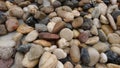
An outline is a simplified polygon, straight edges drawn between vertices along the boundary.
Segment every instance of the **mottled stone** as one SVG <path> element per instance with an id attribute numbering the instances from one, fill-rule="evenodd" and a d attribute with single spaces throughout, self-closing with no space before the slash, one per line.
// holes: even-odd
<path id="1" fill-rule="evenodd" d="M 11 40 L 0 40 L 0 47 L 14 47 L 16 43 L 15 41 Z M 6 41 L 7 41 L 7 42 L 6 43 Z"/>
<path id="2" fill-rule="evenodd" d="M 67 61 L 64 65 L 64 68 L 73 68 L 73 64 L 71 62 Z"/>
<path id="3" fill-rule="evenodd" d="M 65 48 L 69 46 L 69 42 L 67 42 L 67 40 L 63 38 L 62 38 L 58 40 L 58 44 L 59 48 Z"/>
<path id="4" fill-rule="evenodd" d="M 4 35 L 7 34 L 7 29 L 6 31 L 5 25 L 0 25 L 0 35 Z"/>
<path id="5" fill-rule="evenodd" d="M 105 33 L 104 33 L 102 29 L 100 29 L 99 31 L 98 29 L 98 34 L 100 41 L 105 42 L 107 41 L 107 37 Z"/>
<path id="6" fill-rule="evenodd" d="M 72 23 L 72 25 L 75 29 L 76 28 L 80 27 L 83 23 L 83 18 L 81 17 L 77 17 L 79 18 L 74 19 Z"/>
<path id="7" fill-rule="evenodd" d="M 35 30 L 37 30 L 39 32 L 44 32 L 48 30 L 46 25 L 44 24 L 35 24 Z"/>
<path id="8" fill-rule="evenodd" d="M 7 60 L 0 59 L 0 68 L 10 68 L 13 63 L 13 59 L 11 58 Z"/>
<path id="9" fill-rule="evenodd" d="M 88 40 L 89 36 L 88 32 L 81 32 L 79 36 L 80 43 L 81 42 L 86 42 Z"/>
<path id="10" fill-rule="evenodd" d="M 107 11 L 107 5 L 104 3 L 100 3 L 99 2 L 98 7 L 100 10 L 99 10 L 102 15 L 105 15 Z"/>
<path id="11" fill-rule="evenodd" d="M 46 40 L 35 40 L 34 42 L 35 44 L 39 44 L 39 45 L 47 47 L 51 46 L 51 42 L 50 42 Z"/>
<path id="12" fill-rule="evenodd" d="M 100 56 L 100 63 L 106 63 L 108 59 L 106 54 L 105 53 L 101 53 Z"/>
<path id="13" fill-rule="evenodd" d="M 118 43 L 119 45 L 120 41 L 120 36 L 119 35 L 115 33 L 110 33 L 112 34 L 108 34 L 108 41 L 113 44 L 117 44 Z"/>

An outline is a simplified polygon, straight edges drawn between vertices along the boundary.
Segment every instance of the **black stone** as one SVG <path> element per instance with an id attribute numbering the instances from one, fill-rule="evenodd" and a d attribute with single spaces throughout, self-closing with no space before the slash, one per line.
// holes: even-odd
<path id="1" fill-rule="evenodd" d="M 32 16 L 28 18 L 25 23 L 30 26 L 35 27 L 35 24 L 38 23 L 37 19 L 36 19 Z"/>
<path id="2" fill-rule="evenodd" d="M 83 6 L 83 10 L 85 10 L 85 11 L 91 8 L 92 7 L 91 4 L 86 4 Z"/>
<path id="3" fill-rule="evenodd" d="M 4 22 L 8 19 L 7 18 L 5 14 L 2 13 L 4 12 L 0 12 L 0 24 L 6 23 Z"/>
<path id="4" fill-rule="evenodd" d="M 67 28 L 72 29 L 72 25 L 70 23 L 66 23 L 65 26 Z"/>
<path id="5" fill-rule="evenodd" d="M 120 10 L 116 10 L 118 11 L 113 11 L 111 15 L 112 15 L 115 21 L 117 20 L 117 18 L 120 14 Z"/>
<path id="6" fill-rule="evenodd" d="M 110 0 L 102 0 L 106 5 L 110 4 Z"/>
<path id="7" fill-rule="evenodd" d="M 80 16 L 84 17 L 84 16 L 88 14 L 87 12 L 83 12 L 83 10 L 80 14 Z"/>
<path id="8" fill-rule="evenodd" d="M 119 57 L 115 60 L 116 64 L 119 64 L 120 66 L 120 57 Z"/>
<path id="9" fill-rule="evenodd" d="M 60 60 L 63 64 L 67 62 L 68 61 L 70 61 L 70 57 L 68 55 L 67 57 L 63 59 L 59 59 L 59 62 Z"/>
<path id="10" fill-rule="evenodd" d="M 82 64 L 87 65 L 89 64 L 90 60 L 90 59 L 87 48 L 82 48 L 81 51 L 81 58 Z"/>
<path id="11" fill-rule="evenodd" d="M 86 18 L 85 17 L 84 22 L 81 27 L 82 29 L 86 30 L 90 30 L 91 29 L 93 24 L 91 19 Z"/>

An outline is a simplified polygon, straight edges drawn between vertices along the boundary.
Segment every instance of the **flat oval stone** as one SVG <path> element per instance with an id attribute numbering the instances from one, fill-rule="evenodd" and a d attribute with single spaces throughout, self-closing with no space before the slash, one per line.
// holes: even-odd
<path id="1" fill-rule="evenodd" d="M 97 63 L 95 67 L 96 68 L 106 68 L 108 67 L 104 64 Z"/>
<path id="2" fill-rule="evenodd" d="M 61 30 L 60 33 L 60 37 L 63 38 L 64 38 L 69 41 L 73 38 L 73 33 L 69 28 L 65 28 Z"/>
<path id="3" fill-rule="evenodd" d="M 48 31 L 47 26 L 44 24 L 40 24 L 36 23 L 35 26 L 35 30 L 37 30 L 39 32 L 44 32 Z"/>
<path id="4" fill-rule="evenodd" d="M 107 35 L 111 33 L 113 33 L 113 29 L 108 25 L 102 25 L 101 29 L 102 27 L 102 29 L 105 33 Z"/>
<path id="5" fill-rule="evenodd" d="M 64 65 L 64 68 L 73 68 L 73 64 L 71 62 L 67 61 Z"/>
<path id="6" fill-rule="evenodd" d="M 91 45 L 92 45 L 98 42 L 99 41 L 99 37 L 97 36 L 93 36 L 95 37 L 88 38 L 88 40 L 84 43 Z"/>
<path id="7" fill-rule="evenodd" d="M 108 41 L 113 44 L 119 44 L 120 42 L 120 36 L 119 35 L 115 33 L 112 33 L 108 35 Z"/>
<path id="8" fill-rule="evenodd" d="M 105 33 L 104 33 L 102 29 L 100 29 L 99 31 L 98 29 L 98 34 L 100 41 L 105 42 L 107 41 L 107 37 Z"/>
<path id="9" fill-rule="evenodd" d="M 111 46 L 111 50 L 119 55 L 120 55 L 120 48 L 118 47 L 113 46 L 112 48 Z"/>
<path id="10" fill-rule="evenodd" d="M 100 18 L 100 22 L 104 24 L 109 24 L 108 20 L 107 19 L 104 15 L 101 15 Z"/>
<path id="11" fill-rule="evenodd" d="M 106 67 L 111 68 L 120 68 L 120 65 L 110 63 L 106 65 L 108 66 Z"/>
<path id="12" fill-rule="evenodd" d="M 105 15 L 107 11 L 107 5 L 104 3 L 100 3 L 99 2 L 98 7 L 100 10 L 99 10 L 102 15 Z"/>
<path id="13" fill-rule="evenodd" d="M 52 45 L 51 42 L 50 42 L 46 40 L 35 40 L 34 43 L 42 46 L 48 47 Z"/>
<path id="14" fill-rule="evenodd" d="M 56 68 L 64 68 L 64 66 L 62 62 L 58 61 Z"/>
<path id="15" fill-rule="evenodd" d="M 100 56 L 100 63 L 106 63 L 108 59 L 106 54 L 105 53 L 101 53 Z"/>
<path id="16" fill-rule="evenodd" d="M 75 29 L 76 28 L 80 27 L 83 23 L 83 18 L 81 17 L 77 17 L 79 18 L 74 19 L 72 23 L 72 25 Z"/>

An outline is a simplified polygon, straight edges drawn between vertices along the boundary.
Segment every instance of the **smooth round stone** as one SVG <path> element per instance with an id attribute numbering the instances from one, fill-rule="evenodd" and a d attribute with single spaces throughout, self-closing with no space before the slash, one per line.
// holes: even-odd
<path id="1" fill-rule="evenodd" d="M 28 53 L 28 58 L 30 61 L 34 60 L 39 59 L 42 54 L 43 54 L 44 50 L 42 46 L 38 45 L 33 45 L 30 49 Z"/>
<path id="2" fill-rule="evenodd" d="M 113 33 L 113 29 L 108 25 L 102 25 L 101 29 L 102 27 L 102 29 L 105 33 L 107 35 L 111 33 Z"/>
<path id="3" fill-rule="evenodd" d="M 101 24 L 98 18 L 94 18 L 93 20 L 93 24 L 98 28 L 101 28 Z"/>
<path id="4" fill-rule="evenodd" d="M 118 47 L 113 46 L 112 48 L 111 46 L 111 50 L 119 55 L 120 55 L 120 48 Z"/>
<path id="5" fill-rule="evenodd" d="M 72 39 L 70 42 L 70 46 L 77 45 L 75 46 L 80 46 L 81 43 L 80 42 L 78 39 Z"/>
<path id="6" fill-rule="evenodd" d="M 74 67 L 77 68 L 81 68 L 83 67 L 79 64 L 78 64 Z"/>
<path id="7" fill-rule="evenodd" d="M 30 42 L 34 41 L 38 36 L 38 32 L 35 30 L 32 31 L 28 34 L 27 35 L 25 38 L 25 41 Z"/>
<path id="8" fill-rule="evenodd" d="M 74 68 L 72 63 L 68 61 L 64 64 L 64 68 Z"/>
<path id="9" fill-rule="evenodd" d="M 107 41 L 107 37 L 105 33 L 104 33 L 102 29 L 100 29 L 99 31 L 98 29 L 98 34 L 100 41 L 105 42 Z"/>
<path id="10" fill-rule="evenodd" d="M 47 24 L 47 28 L 49 32 L 52 32 L 56 23 L 54 22 L 50 22 Z"/>
<path id="11" fill-rule="evenodd" d="M 13 54 L 13 48 L 9 47 L 0 47 L 0 55 L 1 59 L 7 59 L 11 58 L 11 57 Z"/>
<path id="12" fill-rule="evenodd" d="M 120 68 L 120 65 L 109 63 L 107 65 L 108 68 Z"/>
<path id="13" fill-rule="evenodd" d="M 99 41 L 99 37 L 97 36 L 93 36 L 95 37 L 88 38 L 88 40 L 84 43 L 91 45 L 92 45 L 98 42 Z"/>
<path id="14" fill-rule="evenodd" d="M 115 33 L 112 33 L 108 35 L 108 41 L 113 44 L 119 44 L 120 42 L 120 36 L 119 35 Z"/>
<path id="15" fill-rule="evenodd" d="M 80 43 L 81 42 L 86 42 L 87 41 L 89 37 L 89 33 L 87 32 L 81 32 L 79 36 Z"/>
<path id="16" fill-rule="evenodd" d="M 91 66 L 94 66 L 99 60 L 99 55 L 100 57 L 99 52 L 94 48 L 90 47 L 89 46 L 88 51 L 90 58 L 90 63 L 87 65 Z"/>
<path id="17" fill-rule="evenodd" d="M 108 19 L 112 28 L 115 30 L 117 30 L 117 27 L 115 22 L 112 16 L 110 16 L 112 15 L 108 13 L 107 16 Z"/>
<path id="18" fill-rule="evenodd" d="M 35 67 L 38 63 L 39 60 L 38 59 L 31 61 L 28 59 L 28 55 L 29 57 L 28 53 L 26 53 L 23 60 L 22 61 L 22 65 L 25 67 L 31 68 Z"/>
<path id="19" fill-rule="evenodd" d="M 93 46 L 97 51 L 101 53 L 102 52 L 107 52 L 105 51 L 109 50 L 109 45 L 105 43 L 101 42 L 99 42 L 94 45 Z"/>
<path id="20" fill-rule="evenodd" d="M 98 7 L 100 10 L 99 10 L 102 15 L 105 15 L 107 11 L 107 5 L 104 3 L 100 3 L 99 2 Z"/>
<path id="21" fill-rule="evenodd" d="M 62 18 L 60 17 L 54 17 L 49 21 L 53 22 L 58 23 L 56 22 L 61 22 L 62 20 Z"/>
<path id="22" fill-rule="evenodd" d="M 64 38 L 68 41 L 70 41 L 73 37 L 73 33 L 69 28 L 65 28 L 61 30 L 60 33 L 60 37 L 63 38 Z"/>
<path id="23" fill-rule="evenodd" d="M 80 14 L 78 10 L 73 10 L 72 12 L 75 17 L 81 16 L 80 15 Z"/>
<path id="24" fill-rule="evenodd" d="M 7 28 L 6 30 L 5 25 L 0 25 L 0 35 L 4 35 L 7 34 Z"/>
<path id="25" fill-rule="evenodd" d="M 62 49 L 58 48 L 54 50 L 53 53 L 55 56 L 56 54 L 57 59 L 65 59 L 63 58 L 67 57 L 67 55 Z"/>
<path id="26" fill-rule="evenodd" d="M 103 24 L 109 24 L 108 19 L 103 15 L 101 15 L 100 18 L 100 22 Z"/>
<path id="27" fill-rule="evenodd" d="M 14 60 L 11 58 L 7 60 L 0 59 L 0 68 L 11 68 L 12 63 L 13 65 Z"/>
<path id="28" fill-rule="evenodd" d="M 95 66 L 95 68 L 106 68 L 108 67 L 104 64 L 97 63 Z"/>
<path id="29" fill-rule="evenodd" d="M 98 31 L 96 26 L 94 24 L 90 30 L 91 34 L 96 35 L 98 35 Z"/>
<path id="30" fill-rule="evenodd" d="M 58 40 L 58 44 L 59 48 L 65 48 L 69 46 L 69 42 L 67 42 L 67 40 L 63 38 L 62 38 Z"/>
<path id="31" fill-rule="evenodd" d="M 4 11 L 8 10 L 8 9 L 4 1 L 0 1 L 0 11 Z"/>
<path id="32" fill-rule="evenodd" d="M 15 41 L 11 40 L 0 40 L 0 47 L 14 47 L 16 43 Z"/>
<path id="33" fill-rule="evenodd" d="M 74 38 L 78 38 L 80 34 L 80 32 L 79 31 L 74 29 L 73 32 Z"/>
<path id="34" fill-rule="evenodd" d="M 106 63 L 108 59 L 106 54 L 105 53 L 101 53 L 100 56 L 100 63 Z"/>
<path id="35" fill-rule="evenodd" d="M 55 55 L 48 52 L 44 52 L 40 59 L 39 64 L 39 68 L 55 68 L 57 65 L 58 61 L 56 56 Z"/>
<path id="36" fill-rule="evenodd" d="M 52 45 L 51 42 L 50 42 L 46 40 L 35 40 L 33 43 L 43 46 L 48 47 Z"/>
<path id="37" fill-rule="evenodd" d="M 64 68 L 64 66 L 62 62 L 58 61 L 56 68 Z"/>
<path id="38" fill-rule="evenodd" d="M 72 61 L 76 63 L 80 61 L 80 51 L 78 46 L 73 45 L 72 47 L 71 45 L 70 52 L 70 56 L 72 60 Z"/>
<path id="39" fill-rule="evenodd" d="M 87 48 L 82 48 L 81 51 L 81 58 L 82 64 L 87 65 L 89 64 L 90 60 L 90 56 L 89 56 Z"/>
<path id="40" fill-rule="evenodd" d="M 79 18 L 74 19 L 72 23 L 72 25 L 75 29 L 76 28 L 80 27 L 83 23 L 83 18 L 81 17 L 77 17 Z"/>

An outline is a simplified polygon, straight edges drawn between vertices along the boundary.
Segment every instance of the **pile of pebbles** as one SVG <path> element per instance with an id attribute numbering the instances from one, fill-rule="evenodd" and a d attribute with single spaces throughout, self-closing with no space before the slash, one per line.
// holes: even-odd
<path id="1" fill-rule="evenodd" d="M 0 68 L 120 68 L 120 0 L 0 0 Z"/>

